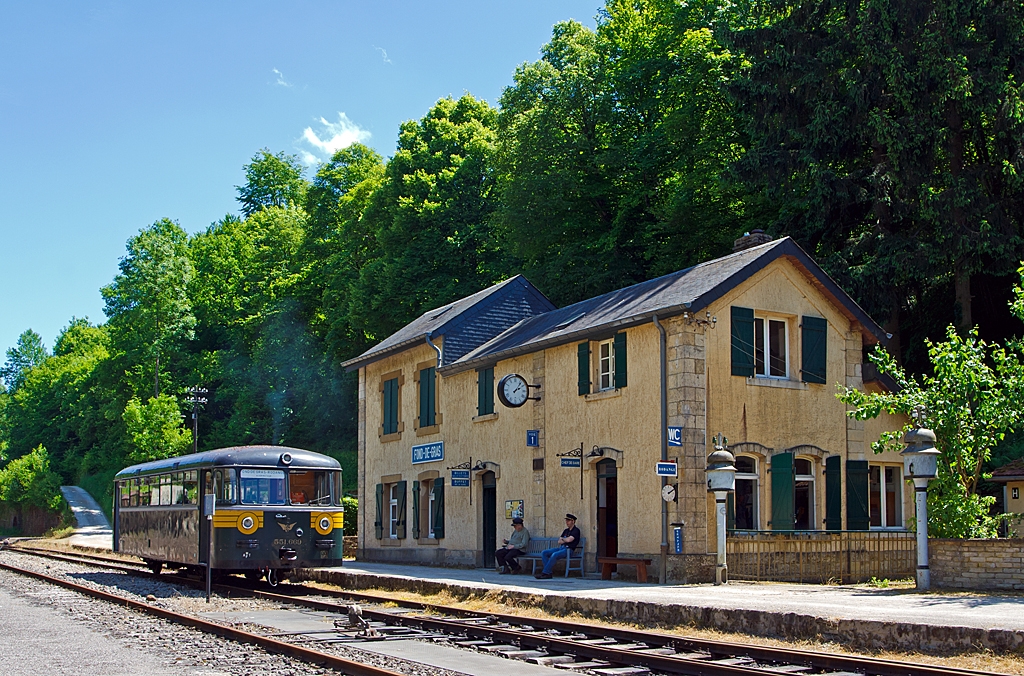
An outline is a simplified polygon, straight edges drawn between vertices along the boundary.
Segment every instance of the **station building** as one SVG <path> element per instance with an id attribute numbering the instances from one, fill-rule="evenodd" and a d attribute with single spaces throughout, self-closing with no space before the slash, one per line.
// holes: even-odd
<path id="1" fill-rule="evenodd" d="M 729 508 L 730 529 L 787 531 L 901 529 L 912 512 L 912 490 L 906 488 L 899 453 L 874 454 L 869 446 L 884 429 L 899 429 L 904 421 L 885 417 L 864 422 L 849 419 L 836 387 L 883 388 L 887 385 L 865 362 L 868 349 L 886 339 L 885 333 L 791 238 L 773 240 L 758 232 L 738 240 L 734 254 L 558 309 L 521 275 L 427 313 L 345 365 L 359 371 L 358 483 L 360 510 L 358 557 L 363 560 L 453 566 L 493 566 L 493 552 L 519 515 L 534 536 L 559 536 L 566 512 L 575 513 L 586 543 L 586 568 L 594 571 L 597 556 L 660 557 L 662 542 L 662 480 L 655 470 L 664 446 L 677 467 L 668 519 L 673 525 L 668 561 L 669 580 L 712 580 L 716 547 L 714 504 L 706 489 L 705 464 L 714 437 L 721 433 L 737 459 L 737 487 Z M 528 392 L 512 378 L 508 406 L 496 392 L 506 376 L 522 376 Z"/>

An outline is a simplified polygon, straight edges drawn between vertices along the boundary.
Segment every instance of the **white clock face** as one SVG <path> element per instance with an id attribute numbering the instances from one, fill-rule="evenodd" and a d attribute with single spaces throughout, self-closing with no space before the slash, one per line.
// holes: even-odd
<path id="1" fill-rule="evenodd" d="M 675 500 L 676 491 L 675 487 L 671 484 L 666 484 L 662 489 L 662 494 L 663 500 L 667 502 L 671 502 Z"/>
<path id="2" fill-rule="evenodd" d="M 526 381 L 520 376 L 514 374 L 510 377 L 504 378 L 502 384 L 502 392 L 506 401 L 512 406 L 521 406 L 528 400 L 529 393 Z"/>

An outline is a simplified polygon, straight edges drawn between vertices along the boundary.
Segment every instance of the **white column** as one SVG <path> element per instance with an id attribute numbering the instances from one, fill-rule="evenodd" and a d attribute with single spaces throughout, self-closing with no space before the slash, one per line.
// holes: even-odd
<path id="1" fill-rule="evenodd" d="M 717 532 L 717 562 L 715 574 L 715 585 L 720 585 L 728 582 L 728 578 L 726 556 L 726 525 L 727 501 L 728 491 L 715 491 Z"/>
<path id="2" fill-rule="evenodd" d="M 914 478 L 916 505 L 917 543 L 917 555 L 916 588 L 920 590 L 928 590 L 930 586 L 930 575 L 928 551 L 927 495 L 926 491 L 929 479 Z"/>

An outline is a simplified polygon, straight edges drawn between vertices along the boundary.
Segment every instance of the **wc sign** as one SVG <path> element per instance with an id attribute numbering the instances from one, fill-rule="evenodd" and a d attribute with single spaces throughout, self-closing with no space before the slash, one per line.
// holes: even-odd
<path id="1" fill-rule="evenodd" d="M 682 427 L 670 427 L 668 429 L 668 446 L 682 447 L 682 443 L 681 439 L 682 433 Z"/>

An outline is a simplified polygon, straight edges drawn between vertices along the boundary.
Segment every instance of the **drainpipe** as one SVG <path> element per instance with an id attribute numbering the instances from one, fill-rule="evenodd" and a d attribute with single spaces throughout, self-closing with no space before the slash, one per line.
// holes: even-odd
<path id="1" fill-rule="evenodd" d="M 667 343 L 666 332 L 663 326 L 659 321 L 657 315 L 653 315 L 653 322 L 660 334 L 660 382 L 661 462 L 668 462 L 667 416 Z M 659 584 L 667 584 L 668 524 L 668 503 L 662 498 L 662 533 Z M 667 477 L 661 476 L 662 489 L 667 483 Z"/>
<path id="2" fill-rule="evenodd" d="M 431 339 L 432 331 L 426 334 L 426 340 L 427 344 L 434 349 L 437 354 L 437 364 L 439 368 L 442 364 L 442 354 L 441 349 L 433 343 Z"/>

